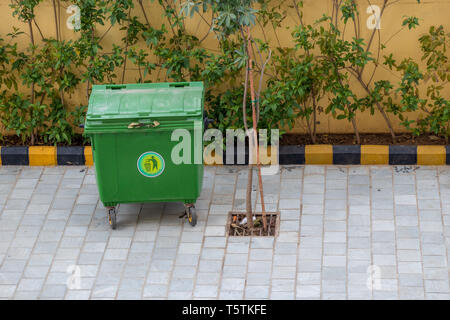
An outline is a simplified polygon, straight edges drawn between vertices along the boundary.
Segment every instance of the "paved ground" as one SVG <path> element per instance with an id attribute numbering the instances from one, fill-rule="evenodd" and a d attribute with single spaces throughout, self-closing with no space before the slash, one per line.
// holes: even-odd
<path id="1" fill-rule="evenodd" d="M 82 167 L 0 167 L 0 298 L 7 299 L 102 299 L 155 299 L 159 298 L 180 299 L 249 299 L 253 298 L 284 299 L 390 299 L 405 298 L 450 299 L 449 282 L 450 204 L 450 167 L 376 167 L 298 166 L 283 168 L 281 174 L 264 178 L 268 209 L 282 212 L 279 238 L 225 238 L 225 224 L 228 211 L 244 209 L 246 170 L 240 167 L 207 167 L 205 175 L 204 190 L 197 204 L 200 222 L 194 229 L 178 218 L 183 205 L 166 204 L 122 205 L 119 211 L 119 229 L 112 232 L 107 224 L 105 210 L 99 202 L 93 169 Z"/>

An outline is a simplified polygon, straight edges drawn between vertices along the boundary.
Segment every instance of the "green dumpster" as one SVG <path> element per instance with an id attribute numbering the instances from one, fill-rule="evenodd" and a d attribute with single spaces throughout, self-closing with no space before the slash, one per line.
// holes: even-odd
<path id="1" fill-rule="evenodd" d="M 159 83 L 116 85 L 93 85 L 85 125 L 85 135 L 91 138 L 93 156 L 100 199 L 108 210 L 108 218 L 112 228 L 116 229 L 116 205 L 123 203 L 162 202 L 183 202 L 185 206 L 185 214 L 192 226 L 196 224 L 196 217 L 194 204 L 202 189 L 203 171 L 203 161 L 202 142 L 194 139 L 200 130 L 200 140 L 203 129 L 203 104 L 204 90 L 202 82 L 191 82 L 187 83 Z M 180 153 L 182 158 L 184 153 L 192 155 L 190 161 L 173 160 L 173 150 L 180 150 L 180 143 L 185 141 L 177 134 L 178 140 L 173 138 L 172 134 L 177 128 L 191 137 Z"/>

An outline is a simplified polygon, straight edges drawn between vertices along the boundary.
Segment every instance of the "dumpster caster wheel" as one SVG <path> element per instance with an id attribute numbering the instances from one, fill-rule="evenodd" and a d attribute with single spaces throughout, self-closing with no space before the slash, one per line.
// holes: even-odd
<path id="1" fill-rule="evenodd" d="M 115 208 L 110 208 L 108 211 L 108 218 L 109 224 L 110 224 L 112 229 L 115 230 L 117 227 L 117 213 Z"/>
<path id="2" fill-rule="evenodd" d="M 197 222 L 197 216 L 195 207 L 191 206 L 189 207 L 187 207 L 186 210 L 187 216 L 189 223 L 192 227 L 196 226 Z"/>

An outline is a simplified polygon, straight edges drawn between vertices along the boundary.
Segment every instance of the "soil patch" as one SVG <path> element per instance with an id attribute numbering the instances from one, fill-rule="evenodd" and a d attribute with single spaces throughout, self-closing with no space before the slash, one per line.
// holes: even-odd
<path id="1" fill-rule="evenodd" d="M 398 134 L 396 145 L 447 145 L 445 139 L 431 134 L 426 134 L 419 136 L 414 136 L 411 134 Z M 352 145 L 356 144 L 356 140 L 354 134 L 318 134 L 316 144 L 347 145 Z M 392 145 L 392 137 L 388 134 L 361 134 L 361 144 L 366 145 Z M 280 145 L 309 145 L 313 144 L 309 135 L 299 134 L 284 134 L 280 140 Z M 23 142 L 19 137 L 14 135 L 15 136 L 3 136 L 0 140 L 0 145 L 5 146 L 30 146 L 30 141 Z M 79 146 L 90 145 L 89 141 L 83 138 L 82 134 L 76 134 L 73 139 L 70 145 L 75 146 Z M 35 146 L 51 146 L 51 144 L 39 142 Z M 62 143 L 57 146 L 67 146 L 70 144 Z"/>
<path id="2" fill-rule="evenodd" d="M 419 136 L 414 136 L 411 134 L 398 134 L 396 145 L 446 145 L 445 139 L 431 134 L 426 134 Z M 321 134 L 317 136 L 316 144 L 346 145 L 352 145 L 356 144 L 356 139 L 354 135 L 350 134 Z M 361 134 L 361 144 L 366 145 L 393 145 L 391 134 Z M 281 137 L 280 145 L 308 145 L 313 143 L 309 135 L 293 134 L 286 134 Z"/>
<path id="3" fill-rule="evenodd" d="M 26 140 L 24 143 L 21 138 L 15 135 L 12 136 L 4 136 L 0 138 L 0 145 L 3 146 L 31 146 L 31 144 L 30 140 Z M 72 140 L 71 144 L 64 143 L 56 144 L 59 146 L 79 146 L 90 145 L 83 137 L 81 134 L 75 134 Z M 39 141 L 34 144 L 34 146 L 53 146 L 53 144 L 45 143 L 41 141 Z"/>
<path id="4" fill-rule="evenodd" d="M 230 236 L 259 236 L 263 237 L 272 236 L 277 236 L 278 231 L 279 227 L 279 212 L 266 212 L 267 226 L 267 230 L 264 230 L 263 226 L 262 217 L 262 213 L 254 213 L 253 216 L 254 227 L 250 230 L 247 223 L 246 212 L 230 212 L 229 214 L 227 226 L 227 234 Z"/>

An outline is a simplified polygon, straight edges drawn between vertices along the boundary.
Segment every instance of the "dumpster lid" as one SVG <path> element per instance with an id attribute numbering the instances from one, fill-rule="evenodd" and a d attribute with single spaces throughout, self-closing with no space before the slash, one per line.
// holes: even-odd
<path id="1" fill-rule="evenodd" d="M 145 118 L 160 118 L 183 117 L 197 116 L 202 114 L 203 110 L 203 82 L 181 82 L 179 83 L 155 83 L 135 84 L 113 85 L 94 85 L 91 93 L 87 115 L 87 120 L 107 120 Z"/>

